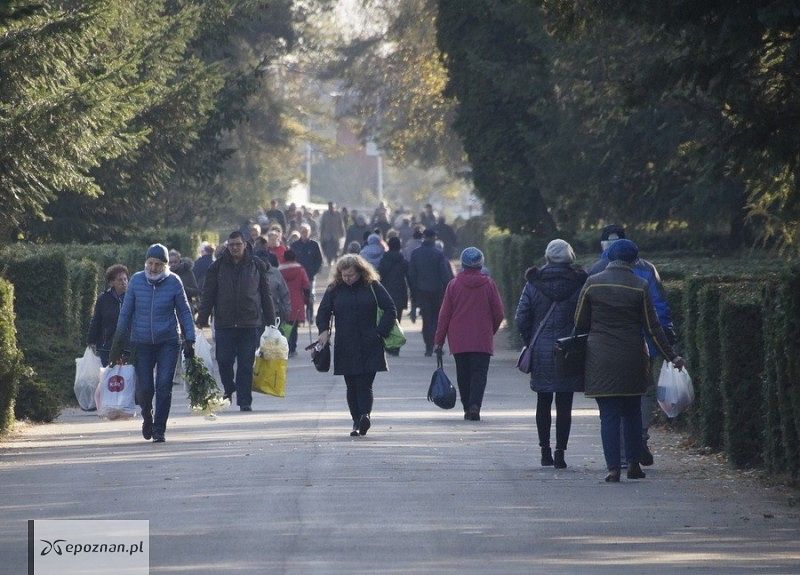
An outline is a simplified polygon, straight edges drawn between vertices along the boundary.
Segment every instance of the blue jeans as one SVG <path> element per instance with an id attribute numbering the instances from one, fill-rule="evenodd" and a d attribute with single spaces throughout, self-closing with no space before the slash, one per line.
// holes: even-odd
<path id="1" fill-rule="evenodd" d="M 601 431 L 601 436 L 606 464 L 609 470 L 620 469 L 621 448 L 620 427 L 621 421 L 625 439 L 625 447 L 628 463 L 638 463 L 640 459 L 641 437 L 641 396 L 636 395 L 632 396 L 619 396 L 601 397 L 595 398 L 600 409 Z"/>
<path id="2" fill-rule="evenodd" d="M 178 338 L 159 344 L 136 344 L 135 370 L 137 379 L 136 388 L 136 399 L 141 408 L 142 416 L 145 421 L 153 421 L 153 432 L 163 434 L 166 428 L 166 424 L 171 407 L 172 383 L 180 351 Z M 155 394 L 155 414 L 153 414 L 153 398 Z M 154 368 L 156 372 L 154 381 Z"/>
<path id="3" fill-rule="evenodd" d="M 252 402 L 253 365 L 256 351 L 259 345 L 259 341 L 262 330 L 258 328 L 215 328 L 215 335 L 216 351 L 215 353 L 224 390 L 224 394 L 230 397 L 235 390 L 237 397 L 237 406 L 250 406 Z M 234 362 L 237 367 L 234 381 Z"/>

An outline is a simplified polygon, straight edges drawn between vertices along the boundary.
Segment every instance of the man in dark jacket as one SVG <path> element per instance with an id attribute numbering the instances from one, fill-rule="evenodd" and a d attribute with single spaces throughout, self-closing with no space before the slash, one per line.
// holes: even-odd
<path id="1" fill-rule="evenodd" d="M 296 260 L 305 270 L 310 283 L 310 292 L 306 306 L 306 317 L 308 322 L 313 322 L 313 314 L 315 283 L 315 277 L 322 265 L 323 258 L 321 249 L 319 243 L 314 240 L 310 239 L 311 229 L 310 224 L 304 223 L 300 227 L 300 239 L 296 241 L 292 244 L 291 249 L 295 252 Z"/>
<path id="2" fill-rule="evenodd" d="M 661 326 L 670 344 L 674 345 L 677 339 L 671 317 L 671 312 L 659 274 L 655 266 L 651 262 L 637 257 L 633 264 L 633 273 L 647 282 L 648 294 L 657 314 Z M 653 415 L 656 408 L 656 387 L 661 365 L 665 359 L 651 337 L 646 337 L 650 361 L 650 367 L 651 377 L 650 384 L 641 399 L 642 431 L 641 464 L 646 466 L 653 465 L 654 459 L 648 445 L 649 435 L 648 431 L 653 419 Z M 605 270 L 609 263 L 608 251 L 615 241 L 626 238 L 624 226 L 613 224 L 604 227 L 601 233 L 601 257 L 589 269 L 588 275 L 592 276 Z"/>
<path id="3" fill-rule="evenodd" d="M 270 209 L 265 212 L 265 215 L 269 222 L 274 222 L 281 226 L 282 233 L 287 234 L 287 221 L 284 212 L 279 209 L 277 200 L 273 199 L 270 203 Z"/>
<path id="4" fill-rule="evenodd" d="M 251 247 L 246 244 L 241 232 L 235 231 L 228 238 L 226 251 L 210 267 L 205 281 L 197 323 L 198 327 L 206 327 L 213 310 L 217 361 L 224 389 L 224 397 L 230 400 L 235 390 L 240 411 L 251 411 L 252 395 L 253 359 L 259 344 L 259 338 L 266 325 L 274 323 L 275 319 L 267 275 L 267 264 L 253 256 Z M 234 361 L 237 365 L 234 383 Z"/>
<path id="5" fill-rule="evenodd" d="M 442 252 L 435 247 L 436 231 L 432 228 L 428 228 L 423 233 L 424 239 L 421 245 L 412 252 L 409 267 L 408 276 L 414 304 L 419 306 L 423 324 L 422 331 L 426 349 L 425 356 L 432 356 L 434 342 L 439 312 L 442 304 L 445 287 L 453 277 L 452 268 Z"/>
<path id="6" fill-rule="evenodd" d="M 213 262 L 213 255 L 215 250 L 214 246 L 207 242 L 203 242 L 201 246 L 201 255 L 193 264 L 192 268 L 197 284 L 198 289 L 202 291 L 206 274 L 210 266 Z"/>

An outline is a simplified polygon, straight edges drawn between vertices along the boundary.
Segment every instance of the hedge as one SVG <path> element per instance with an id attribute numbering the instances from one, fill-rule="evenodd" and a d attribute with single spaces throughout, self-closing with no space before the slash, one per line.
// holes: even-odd
<path id="1" fill-rule="evenodd" d="M 719 314 L 718 323 L 720 350 L 720 389 L 722 400 L 723 441 L 725 453 L 732 464 L 738 467 L 755 467 L 761 463 L 763 439 L 762 434 L 764 420 L 763 415 L 762 374 L 764 367 L 763 314 L 762 305 L 763 299 L 762 288 L 754 283 L 725 287 L 719 300 Z"/>
<path id="2" fill-rule="evenodd" d="M 20 362 L 21 358 L 16 343 L 16 332 L 14 322 L 13 300 L 14 296 L 14 286 L 8 281 L 0 278 L 0 433 L 6 431 L 14 421 L 13 413 L 18 383 Z"/>
<path id="3" fill-rule="evenodd" d="M 80 355 L 85 343 L 85 334 L 100 284 L 101 268 L 90 260 L 67 260 L 67 254 L 81 251 L 58 246 L 3 251 L 0 255 L 0 270 L 15 286 L 14 308 L 19 347 L 23 352 L 26 363 L 35 369 L 21 377 L 15 409 L 16 417 L 48 421 L 56 417 L 59 403 L 74 403 L 72 384 L 74 377 L 74 359 Z"/>

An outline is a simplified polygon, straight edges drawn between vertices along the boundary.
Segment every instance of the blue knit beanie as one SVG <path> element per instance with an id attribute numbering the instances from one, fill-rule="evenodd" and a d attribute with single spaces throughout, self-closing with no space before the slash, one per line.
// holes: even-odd
<path id="1" fill-rule="evenodd" d="M 472 268 L 479 269 L 483 267 L 484 259 L 483 253 L 478 249 L 474 247 L 466 247 L 461 254 L 461 263 L 464 268 Z"/>
<path id="2" fill-rule="evenodd" d="M 638 257 L 638 248 L 636 244 L 630 240 L 626 239 L 615 240 L 608 250 L 608 257 L 609 261 L 615 261 L 620 260 L 629 263 L 635 262 Z"/>
<path id="3" fill-rule="evenodd" d="M 153 258 L 157 259 L 165 263 L 169 261 L 167 248 L 161 244 L 152 244 L 148 249 L 146 255 L 146 259 Z"/>

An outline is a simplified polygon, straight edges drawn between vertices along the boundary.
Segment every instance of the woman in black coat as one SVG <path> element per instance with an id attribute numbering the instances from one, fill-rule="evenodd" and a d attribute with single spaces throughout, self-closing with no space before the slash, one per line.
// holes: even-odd
<path id="1" fill-rule="evenodd" d="M 524 342 L 529 346 L 534 335 L 539 331 L 531 353 L 531 389 L 537 393 L 536 421 L 541 453 L 541 465 L 566 468 L 564 456 L 570 434 L 573 393 L 584 389 L 583 376 L 561 377 L 556 373 L 553 352 L 556 339 L 570 335 L 574 327 L 574 316 L 580 291 L 588 277 L 585 271 L 573 267 L 575 256 L 572 247 L 564 240 L 557 239 L 549 242 L 545 253 L 546 265 L 540 269 L 532 268 L 526 273 L 527 283 L 520 298 L 514 319 Z M 556 441 L 554 458 L 550 448 L 551 411 L 554 395 L 556 406 Z"/>
<path id="2" fill-rule="evenodd" d="M 401 252 L 401 243 L 399 237 L 393 237 L 388 240 L 389 251 L 384 254 L 378 267 L 378 271 L 382 285 L 386 288 L 394 303 L 397 311 L 397 320 L 402 321 L 402 312 L 408 307 L 408 285 L 407 280 L 408 264 Z"/>
<path id="3" fill-rule="evenodd" d="M 129 279 L 129 273 L 126 266 L 119 264 L 114 264 L 106 270 L 105 279 L 108 287 L 96 300 L 94 311 L 89 327 L 87 338 L 87 343 L 100 358 L 102 366 L 106 367 L 109 362 L 109 356 L 119 314 L 127 288 Z"/>
<path id="4" fill-rule="evenodd" d="M 333 348 L 334 374 L 344 376 L 347 388 L 347 400 L 353 422 L 351 436 L 365 435 L 371 424 L 370 418 L 373 401 L 373 382 L 378 371 L 387 371 L 383 341 L 394 325 L 396 314 L 395 305 L 388 293 L 378 280 L 375 270 L 359 255 L 349 254 L 342 257 L 337 263 L 333 281 L 326 291 L 318 308 L 316 321 L 319 332 L 319 342 L 324 345 L 330 338 L 331 321 L 334 317 L 336 335 Z M 378 308 L 384 311 L 380 321 L 376 320 Z"/>

